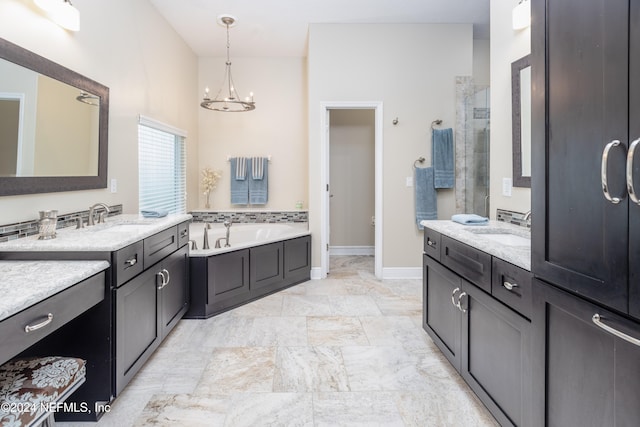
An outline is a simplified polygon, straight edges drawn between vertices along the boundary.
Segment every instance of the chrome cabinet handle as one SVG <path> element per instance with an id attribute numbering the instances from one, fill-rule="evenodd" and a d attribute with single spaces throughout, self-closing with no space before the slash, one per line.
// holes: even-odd
<path id="1" fill-rule="evenodd" d="M 610 150 L 614 147 L 616 147 L 621 144 L 619 140 L 614 140 L 607 144 L 603 150 L 601 168 L 601 178 L 602 190 L 604 195 L 607 200 L 614 204 L 621 203 L 622 199 L 618 197 L 612 197 L 609 191 L 608 182 L 608 158 Z M 621 197 L 624 198 L 624 195 Z"/>
<path id="2" fill-rule="evenodd" d="M 163 269 L 162 272 L 166 274 L 166 284 L 165 286 L 169 284 L 170 282 L 170 274 L 168 270 L 167 269 Z"/>
<path id="3" fill-rule="evenodd" d="M 51 323 L 54 317 L 52 313 L 48 313 L 47 318 L 43 321 L 37 324 L 33 325 L 29 325 L 25 326 L 25 333 L 29 333 L 33 331 L 37 330 Z"/>
<path id="4" fill-rule="evenodd" d="M 427 239 L 427 244 L 428 246 L 432 246 L 432 247 L 436 245 L 437 244 L 433 241 L 429 239 Z"/>
<path id="5" fill-rule="evenodd" d="M 458 297 L 457 302 L 457 304 L 456 304 L 458 308 L 462 313 L 466 313 L 467 311 L 466 309 L 462 307 L 461 302 L 462 297 L 466 296 L 467 294 L 466 292 L 462 292 Z"/>
<path id="6" fill-rule="evenodd" d="M 453 306 L 457 308 L 459 308 L 460 307 L 456 304 L 455 295 L 461 289 L 458 287 L 456 287 L 453 291 L 452 293 L 451 300 Z"/>
<path id="7" fill-rule="evenodd" d="M 504 281 L 503 284 L 504 288 L 505 288 L 510 291 L 514 289 L 513 288 L 519 287 L 520 286 L 516 283 L 511 283 L 507 281 Z"/>
<path id="8" fill-rule="evenodd" d="M 161 280 L 161 284 L 156 288 L 159 290 L 160 290 L 166 286 L 167 284 L 166 278 L 164 274 L 164 271 L 161 271 L 156 273 L 156 276 L 160 276 Z"/>
<path id="9" fill-rule="evenodd" d="M 124 262 L 125 266 L 125 268 L 128 268 L 134 266 L 136 263 L 137 265 L 137 258 L 135 257 L 130 259 L 129 259 Z"/>
<path id="10" fill-rule="evenodd" d="M 635 150 L 637 146 L 640 141 L 640 137 L 631 143 L 627 156 L 626 169 L 626 176 L 627 188 L 629 195 L 630 199 L 635 203 L 640 205 L 640 200 L 637 196 L 635 191 L 633 177 L 633 169 Z"/>
<path id="11" fill-rule="evenodd" d="M 630 336 L 609 326 L 602 322 L 603 317 L 596 313 L 592 318 L 593 323 L 602 329 L 628 342 L 637 346 L 640 346 L 640 340 Z"/>
<path id="12" fill-rule="evenodd" d="M 183 238 L 188 236 L 188 230 L 186 229 L 181 232 L 181 236 L 179 237 Z"/>

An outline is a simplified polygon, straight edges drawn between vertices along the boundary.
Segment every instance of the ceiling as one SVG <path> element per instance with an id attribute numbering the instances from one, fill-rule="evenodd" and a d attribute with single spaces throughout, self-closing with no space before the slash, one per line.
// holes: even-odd
<path id="1" fill-rule="evenodd" d="M 225 56 L 226 39 L 224 27 L 217 24 L 216 20 L 219 15 L 230 14 L 237 18 L 237 25 L 230 30 L 231 57 L 305 57 L 307 53 L 307 44 L 309 23 L 472 23 L 474 27 L 474 38 L 489 39 L 489 0 L 150 0 L 165 18 L 199 57 Z"/>

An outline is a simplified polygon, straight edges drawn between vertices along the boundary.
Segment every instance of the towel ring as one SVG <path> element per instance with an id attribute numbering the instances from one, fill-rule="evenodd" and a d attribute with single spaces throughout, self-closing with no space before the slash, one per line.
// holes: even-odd
<path id="1" fill-rule="evenodd" d="M 438 119 L 434 120 L 431 124 L 431 128 L 433 131 L 434 127 L 434 126 L 438 125 L 438 126 L 442 124 L 442 120 L 441 119 Z"/>
<path id="2" fill-rule="evenodd" d="M 417 163 L 421 163 L 422 164 L 425 160 L 425 158 L 424 157 L 420 157 L 414 161 L 414 166 L 413 164 L 414 169 L 419 167 L 418 166 Z"/>

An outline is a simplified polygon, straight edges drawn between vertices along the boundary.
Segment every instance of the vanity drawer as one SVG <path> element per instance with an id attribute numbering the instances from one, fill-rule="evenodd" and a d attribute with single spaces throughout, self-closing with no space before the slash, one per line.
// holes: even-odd
<path id="1" fill-rule="evenodd" d="M 491 269 L 492 265 L 491 261 L 492 257 L 488 254 L 472 247 L 445 236 L 441 236 L 441 257 L 440 262 L 461 276 L 465 278 L 488 293 L 491 293 Z"/>
<path id="2" fill-rule="evenodd" d="M 144 246 L 144 268 L 146 269 L 172 253 L 178 249 L 178 226 L 174 226 L 147 238 L 143 240 Z"/>
<path id="3" fill-rule="evenodd" d="M 494 257 L 493 260 L 493 266 L 492 293 L 493 297 L 499 300 L 525 317 L 530 319 L 532 306 L 532 273 L 521 268 Z"/>
<path id="4" fill-rule="evenodd" d="M 125 283 L 143 271 L 143 242 L 139 241 L 113 253 L 112 258 L 112 269 L 116 286 L 118 287 Z"/>
<path id="5" fill-rule="evenodd" d="M 424 229 L 424 253 L 434 259 L 440 261 L 441 234 L 426 227 Z"/>
<path id="6" fill-rule="evenodd" d="M 105 295 L 105 273 L 101 272 L 66 289 L 0 322 L 0 364 L 5 362 L 78 316 L 104 299 Z M 41 326 L 26 332 L 26 326 L 36 327 Z"/>
<path id="7" fill-rule="evenodd" d="M 178 248 L 179 248 L 187 244 L 189 240 L 189 222 L 187 221 L 178 225 Z"/>

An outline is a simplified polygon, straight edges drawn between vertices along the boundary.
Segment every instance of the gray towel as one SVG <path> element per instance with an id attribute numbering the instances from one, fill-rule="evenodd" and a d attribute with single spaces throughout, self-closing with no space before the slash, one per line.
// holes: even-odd
<path id="1" fill-rule="evenodd" d="M 249 203 L 252 205 L 262 205 L 267 204 L 268 200 L 268 159 L 263 157 L 260 157 L 247 160 L 253 165 L 256 161 L 259 164 L 254 168 L 251 166 L 252 171 L 262 172 L 254 175 L 254 173 L 250 174 L 249 185 Z M 260 176 L 261 174 L 261 178 L 257 178 Z"/>
<path id="2" fill-rule="evenodd" d="M 237 204 L 246 205 L 249 201 L 249 180 L 244 178 L 238 180 L 238 176 L 243 176 L 238 170 L 238 162 L 241 168 L 244 164 L 244 177 L 246 177 L 246 161 L 241 160 L 239 163 L 238 160 L 243 158 L 230 158 L 231 167 L 230 176 L 230 194 L 231 204 Z"/>
<path id="3" fill-rule="evenodd" d="M 416 223 L 421 231 L 424 227 L 419 223 L 423 220 L 433 220 L 437 219 L 437 195 L 434 186 L 434 167 L 429 167 L 427 168 L 415 168 L 415 203 Z"/>
<path id="4" fill-rule="evenodd" d="M 434 188 L 454 188 L 454 156 L 453 133 L 451 128 L 445 129 L 433 129 L 432 134 L 432 163 L 434 170 Z"/>

